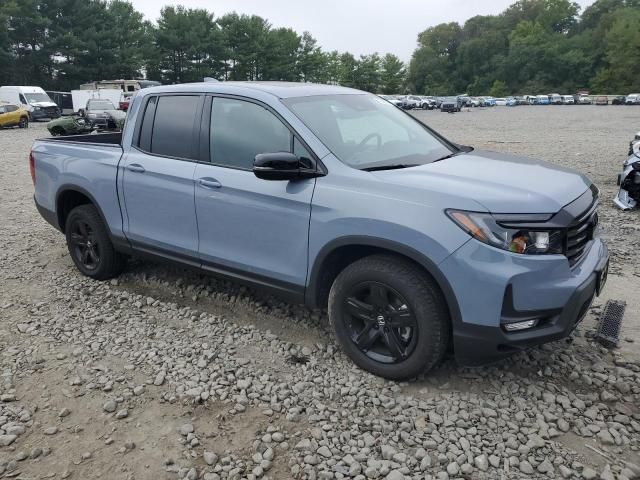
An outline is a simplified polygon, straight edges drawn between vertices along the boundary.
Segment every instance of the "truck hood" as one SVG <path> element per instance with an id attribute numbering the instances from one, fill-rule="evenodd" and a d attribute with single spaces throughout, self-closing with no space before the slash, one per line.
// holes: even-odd
<path id="1" fill-rule="evenodd" d="M 494 213 L 555 213 L 586 191 L 591 184 L 590 180 L 582 174 L 539 160 L 494 152 L 474 151 L 440 161 L 406 169 L 377 171 L 373 173 L 382 180 L 411 188 L 422 189 L 468 198 L 484 206 L 487 211 Z"/>

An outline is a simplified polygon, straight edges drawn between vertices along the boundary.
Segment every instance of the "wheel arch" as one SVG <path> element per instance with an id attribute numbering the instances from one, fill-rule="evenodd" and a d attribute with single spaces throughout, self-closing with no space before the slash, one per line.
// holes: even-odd
<path id="1" fill-rule="evenodd" d="M 348 236 L 331 241 L 320 250 L 310 270 L 309 279 L 305 294 L 305 302 L 309 305 L 315 307 L 326 307 L 329 291 L 334 280 L 344 268 L 355 261 L 370 255 L 384 253 L 396 255 L 407 259 L 416 265 L 436 282 L 443 295 L 453 324 L 461 320 L 460 309 L 454 292 L 449 282 L 435 263 L 428 257 L 414 249 L 403 244 L 390 240 L 364 236 Z"/>
<path id="2" fill-rule="evenodd" d="M 93 196 L 85 189 L 76 185 L 67 185 L 60 186 L 57 192 L 56 197 L 56 216 L 60 230 L 64 233 L 66 221 L 69 214 L 74 208 L 81 205 L 90 204 L 96 208 L 107 231 L 111 235 L 110 229 L 103 212 Z"/>

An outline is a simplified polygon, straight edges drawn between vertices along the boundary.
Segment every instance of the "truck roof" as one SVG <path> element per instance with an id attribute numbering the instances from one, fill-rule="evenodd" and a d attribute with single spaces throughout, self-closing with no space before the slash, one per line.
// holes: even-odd
<path id="1" fill-rule="evenodd" d="M 266 82 L 258 81 L 254 82 L 248 81 L 244 82 L 240 81 L 227 81 L 223 82 L 202 82 L 186 84 L 172 85 L 166 85 L 147 88 L 137 93 L 146 95 L 155 93 L 186 92 L 218 93 L 237 94 L 249 91 L 260 92 L 270 94 L 280 98 L 286 98 L 325 95 L 348 94 L 366 94 L 366 92 L 350 88 L 330 85 L 295 82 L 276 82 L 278 81 Z"/>

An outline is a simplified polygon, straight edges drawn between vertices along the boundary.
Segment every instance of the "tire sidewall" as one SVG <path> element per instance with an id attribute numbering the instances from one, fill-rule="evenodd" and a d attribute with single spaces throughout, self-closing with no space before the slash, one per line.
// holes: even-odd
<path id="1" fill-rule="evenodd" d="M 440 360 L 443 352 L 439 351 L 440 339 L 436 340 L 429 332 L 439 331 L 441 336 L 447 327 L 448 317 L 441 301 L 432 289 L 426 288 L 420 275 L 407 275 L 394 271 L 377 270 L 369 268 L 351 268 L 347 267 L 336 279 L 330 291 L 329 304 L 329 318 L 338 341 L 347 355 L 360 367 L 382 377 L 393 379 L 404 379 L 414 377 L 427 370 Z M 347 326 L 348 320 L 344 305 L 346 299 L 357 284 L 370 281 L 378 282 L 389 286 L 402 295 L 416 318 L 418 326 L 414 334 L 418 335 L 415 347 L 409 357 L 404 361 L 392 364 L 385 364 L 371 359 L 361 352 L 351 340 L 349 330 Z"/>

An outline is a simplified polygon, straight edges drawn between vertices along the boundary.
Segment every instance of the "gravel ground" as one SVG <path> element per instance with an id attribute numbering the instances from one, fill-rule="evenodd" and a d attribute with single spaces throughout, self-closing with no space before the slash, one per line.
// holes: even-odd
<path id="1" fill-rule="evenodd" d="M 0 287 L 0 477 L 27 479 L 181 479 L 300 478 L 475 479 L 576 478 L 618 480 L 640 478 L 640 376 L 638 300 L 633 288 L 638 284 L 638 212 L 617 213 L 609 204 L 629 140 L 639 127 L 640 111 L 631 107 L 499 107 L 450 115 L 433 112 L 418 112 L 430 125 L 456 141 L 484 148 L 536 156 L 586 172 L 602 188 L 602 228 L 611 248 L 613 265 L 607 290 L 572 339 L 525 352 L 493 366 L 466 370 L 448 359 L 430 375 L 408 383 L 387 382 L 356 369 L 338 349 L 327 328 L 325 313 L 283 303 L 240 286 L 176 268 L 134 261 L 118 281 L 99 283 L 80 276 L 72 265 L 62 237 L 41 219 L 33 205 L 26 155 L 33 140 L 47 133 L 42 123 L 27 130 L 0 130 L 3 173 L 0 179 Z M 606 297 L 628 300 L 622 349 L 608 351 L 591 341 L 595 317 Z"/>

